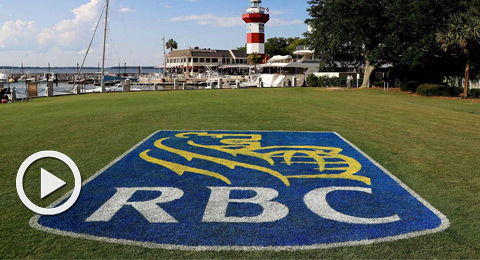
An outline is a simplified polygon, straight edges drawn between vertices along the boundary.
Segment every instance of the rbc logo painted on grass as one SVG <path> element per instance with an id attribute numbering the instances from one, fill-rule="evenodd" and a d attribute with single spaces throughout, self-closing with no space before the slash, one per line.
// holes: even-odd
<path id="1" fill-rule="evenodd" d="M 449 222 L 444 216 L 366 155 L 336 133 L 290 132 L 167 131 L 162 131 L 153 135 L 97 174 L 84 185 L 82 193 L 75 206 L 65 213 L 57 216 L 37 216 L 32 219 L 32 225 L 37 228 L 59 234 L 98 240 L 160 248 L 203 250 L 237 249 L 248 250 L 268 249 L 279 250 L 311 249 L 372 243 L 412 237 L 441 231 L 448 228 Z"/>

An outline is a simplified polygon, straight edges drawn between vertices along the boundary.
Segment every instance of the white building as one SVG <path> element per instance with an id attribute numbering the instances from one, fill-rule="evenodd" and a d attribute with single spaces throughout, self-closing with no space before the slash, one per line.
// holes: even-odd
<path id="1" fill-rule="evenodd" d="M 166 68 L 168 73 L 182 74 L 194 77 L 200 74 L 207 72 L 208 68 L 210 68 L 215 71 L 222 69 L 230 69 L 234 67 L 238 69 L 243 67 L 248 68 L 248 58 L 245 52 L 236 50 L 223 50 L 201 49 L 197 47 L 185 50 L 174 50 L 168 55 L 167 59 Z M 235 66 L 228 66 L 230 65 L 237 65 Z"/>

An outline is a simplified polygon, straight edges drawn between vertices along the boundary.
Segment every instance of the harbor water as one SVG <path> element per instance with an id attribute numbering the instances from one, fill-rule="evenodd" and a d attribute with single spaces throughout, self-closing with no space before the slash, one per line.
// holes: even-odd
<path id="1" fill-rule="evenodd" d="M 74 85 L 66 83 L 59 83 L 54 85 L 54 96 L 70 95 L 74 93 Z M 15 87 L 17 99 L 23 99 L 27 97 L 27 88 L 26 83 L 22 82 L 18 83 L 12 83 L 8 86 L 11 88 Z M 38 89 L 37 97 L 45 97 L 46 95 L 45 91 L 47 87 L 47 83 L 38 83 Z M 101 92 L 98 86 L 92 85 L 84 85 L 85 92 L 82 91 L 82 93 L 90 93 Z M 109 92 L 121 92 L 123 88 L 119 87 L 108 87 Z"/>
<path id="2" fill-rule="evenodd" d="M 59 74 L 77 74 L 77 67 L 53 67 L 49 69 L 48 67 L 23 67 L 23 73 L 34 74 L 42 74 L 48 72 Z M 140 70 L 140 67 L 120 67 L 120 69 L 117 67 L 107 68 L 105 69 L 106 73 L 119 73 L 138 74 Z M 162 73 L 164 68 L 145 67 L 141 67 L 142 74 L 147 74 Z M 11 74 L 22 74 L 22 68 L 18 67 L 10 67 L 4 66 L 0 67 L 0 71 L 5 71 Z M 100 72 L 100 69 L 96 67 L 86 67 L 82 69 L 82 74 L 94 74 Z"/>

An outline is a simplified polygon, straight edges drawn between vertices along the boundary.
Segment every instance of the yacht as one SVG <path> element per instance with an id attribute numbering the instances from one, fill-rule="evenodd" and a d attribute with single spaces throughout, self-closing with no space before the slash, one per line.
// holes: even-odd
<path id="1" fill-rule="evenodd" d="M 9 79 L 9 75 L 8 73 L 4 71 L 0 71 L 0 83 L 8 83 Z"/>
<path id="2" fill-rule="evenodd" d="M 294 78 L 296 78 L 296 86 L 303 86 L 307 77 L 311 74 L 319 72 L 320 61 L 313 59 L 314 51 L 310 50 L 304 46 L 298 46 L 296 51 L 293 54 L 300 58 L 294 59 L 291 55 L 281 56 L 274 56 L 268 60 L 267 64 L 261 66 L 263 70 L 263 72 L 260 77 L 264 87 L 273 87 L 292 86 L 293 84 Z"/>

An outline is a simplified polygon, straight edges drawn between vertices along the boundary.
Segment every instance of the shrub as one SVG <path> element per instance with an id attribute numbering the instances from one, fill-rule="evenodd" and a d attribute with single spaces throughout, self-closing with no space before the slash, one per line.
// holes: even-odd
<path id="1" fill-rule="evenodd" d="M 322 76 L 318 77 L 313 74 L 312 74 L 308 76 L 306 80 L 308 86 L 311 87 L 327 87 L 338 86 L 340 82 L 340 80 L 338 77 L 334 77 Z"/>
<path id="2" fill-rule="evenodd" d="M 307 78 L 306 80 L 307 86 L 312 87 L 318 87 L 319 85 L 319 78 L 313 74 L 310 74 Z"/>
<path id="3" fill-rule="evenodd" d="M 453 97 L 459 97 L 462 93 L 463 95 L 464 89 L 465 88 L 456 87 L 449 87 L 448 90 L 449 88 L 450 96 Z"/>
<path id="4" fill-rule="evenodd" d="M 401 90 L 406 92 L 410 92 L 414 93 L 417 92 L 417 88 L 419 87 L 420 83 L 421 82 L 415 81 L 410 81 L 408 82 L 402 82 L 400 85 Z"/>
<path id="5" fill-rule="evenodd" d="M 341 84 L 341 79 L 339 77 L 335 77 L 333 78 L 332 79 L 334 84 L 332 85 L 336 86 L 340 86 Z M 353 84 L 353 79 L 352 81 L 352 86 Z"/>
<path id="6" fill-rule="evenodd" d="M 437 85 L 425 84 L 421 84 L 417 89 L 416 93 L 420 95 L 427 96 L 441 96 L 445 95 L 445 90 L 448 94 L 447 87 L 443 85 Z"/>
<path id="7" fill-rule="evenodd" d="M 472 89 L 470 92 L 470 93 L 469 97 L 472 98 L 478 98 L 476 99 L 480 98 L 480 89 Z"/>
<path id="8" fill-rule="evenodd" d="M 329 78 L 325 76 L 320 76 L 322 77 L 318 77 L 318 86 L 321 87 L 327 87 Z"/>
<path id="9" fill-rule="evenodd" d="M 403 83 L 400 79 L 396 78 L 395 78 L 393 83 L 394 85 L 394 87 L 401 87 Z"/>
<path id="10" fill-rule="evenodd" d="M 326 86 L 328 87 L 332 87 L 339 86 L 340 84 L 340 78 L 336 77 L 330 77 L 325 81 L 327 82 Z"/>
<path id="11" fill-rule="evenodd" d="M 381 81 L 376 81 L 374 82 L 374 86 L 379 87 L 383 87 L 385 82 L 383 80 Z"/>
<path id="12" fill-rule="evenodd" d="M 427 84 L 423 84 L 419 86 L 418 87 L 416 93 L 420 95 L 427 96 L 438 96 L 453 97 L 457 97 L 463 92 L 463 88 L 453 87 L 449 87 L 445 85 Z"/>

